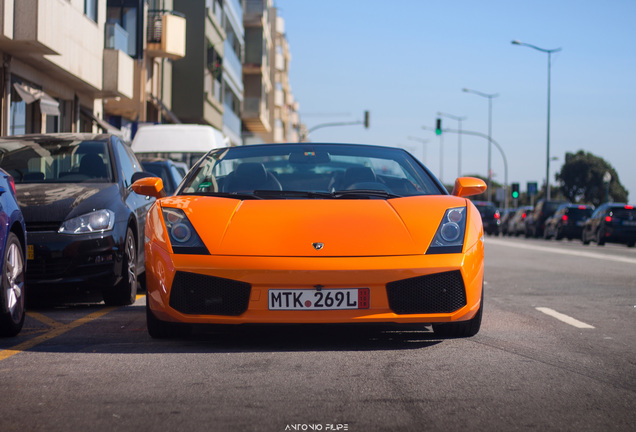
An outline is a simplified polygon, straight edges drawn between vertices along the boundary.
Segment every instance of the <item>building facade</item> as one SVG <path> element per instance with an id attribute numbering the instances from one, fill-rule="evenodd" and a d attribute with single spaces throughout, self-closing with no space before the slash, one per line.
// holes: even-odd
<path id="1" fill-rule="evenodd" d="M 296 141 L 299 126 L 298 107 L 289 84 L 289 64 L 291 57 L 284 30 L 284 21 L 277 13 L 272 0 L 0 0 L 0 108 L 0 131 L 3 136 L 27 133 L 110 131 L 131 140 L 137 129 L 145 124 L 170 123 L 191 123 L 211 125 L 223 133 L 230 145 L 240 145 L 261 142 Z"/>

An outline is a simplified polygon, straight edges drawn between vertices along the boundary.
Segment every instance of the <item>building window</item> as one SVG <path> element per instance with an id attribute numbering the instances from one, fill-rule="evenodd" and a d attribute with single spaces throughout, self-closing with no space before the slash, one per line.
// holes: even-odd
<path id="1" fill-rule="evenodd" d="M 97 22 L 98 8 L 98 0 L 84 0 L 84 14 L 89 18 L 95 22 Z"/>

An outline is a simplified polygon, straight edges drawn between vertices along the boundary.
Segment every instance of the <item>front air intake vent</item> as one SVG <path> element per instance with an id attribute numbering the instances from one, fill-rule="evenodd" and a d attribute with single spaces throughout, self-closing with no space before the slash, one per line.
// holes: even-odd
<path id="1" fill-rule="evenodd" d="M 182 313 L 192 315 L 218 315 L 239 316 L 247 310 L 251 291 L 251 285 L 247 283 L 228 279 L 186 272 L 177 272 L 172 285 L 169 304 L 172 308 Z"/>
<path id="2" fill-rule="evenodd" d="M 460 271 L 451 271 L 390 282 L 386 286 L 390 308 L 397 314 L 418 314 L 441 313 L 451 313 L 459 309 L 467 304 L 465 289 L 462 276 Z"/>

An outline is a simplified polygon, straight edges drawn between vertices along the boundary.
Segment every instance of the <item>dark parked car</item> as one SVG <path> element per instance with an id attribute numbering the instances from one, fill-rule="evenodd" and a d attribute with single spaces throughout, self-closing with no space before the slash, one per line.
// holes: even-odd
<path id="1" fill-rule="evenodd" d="M 499 229 L 498 233 L 504 236 L 509 235 L 508 229 L 509 223 L 514 216 L 517 210 L 516 208 L 507 208 L 509 209 L 500 210 L 500 220 Z"/>
<path id="2" fill-rule="evenodd" d="M 508 232 L 507 230 L 509 236 L 518 236 L 525 233 L 525 220 L 529 214 L 533 211 L 533 206 L 524 206 L 519 208 L 518 208 L 514 215 L 509 219 L 508 224 Z"/>
<path id="3" fill-rule="evenodd" d="M 485 201 L 472 201 L 477 208 L 480 213 L 482 219 L 484 232 L 489 235 L 498 234 L 500 222 L 500 215 L 499 211 L 495 205 L 491 202 Z"/>
<path id="4" fill-rule="evenodd" d="M 606 242 L 621 243 L 625 244 L 629 247 L 634 247 L 636 243 L 636 210 L 634 206 L 620 203 L 605 203 L 598 207 L 589 219 L 584 224 L 581 238 L 584 246 L 595 240 L 599 246 L 603 246 Z"/>
<path id="5" fill-rule="evenodd" d="M 6 171 L 0 169 L 0 257 L 2 257 L 1 269 L 2 279 L 0 285 L 0 336 L 16 336 L 22 328 L 25 317 L 25 280 L 26 258 L 26 229 L 24 219 L 16 200 L 14 180 Z"/>
<path id="6" fill-rule="evenodd" d="M 144 171 L 151 173 L 155 176 L 161 178 L 163 182 L 164 190 L 167 195 L 173 195 L 184 176 L 179 166 L 169 159 L 154 158 L 152 159 L 141 159 L 141 163 Z"/>
<path id="7" fill-rule="evenodd" d="M 538 201 L 532 213 L 525 220 L 526 227 L 525 228 L 525 237 L 542 237 L 545 227 L 546 220 L 551 217 L 562 204 L 567 204 L 567 201 L 557 200 L 547 200 L 543 199 Z"/>
<path id="8" fill-rule="evenodd" d="M 146 214 L 152 201 L 133 192 L 130 185 L 137 179 L 150 175 L 142 172 L 141 166 L 131 148 L 114 135 L 74 134 L 44 134 L 0 137 L 0 166 L 14 177 L 18 201 L 25 219 L 28 233 L 26 278 L 31 294 L 33 289 L 52 291 L 83 287 L 99 289 L 106 304 L 113 305 L 131 304 L 135 300 L 139 278 L 144 271 L 144 230 Z"/>
<path id="9" fill-rule="evenodd" d="M 594 206 L 589 205 L 565 204 L 559 207 L 553 216 L 546 221 L 543 235 L 546 240 L 554 237 L 557 241 L 567 237 L 570 240 L 574 238 L 580 239 L 585 220 L 591 216 L 594 210 Z"/>

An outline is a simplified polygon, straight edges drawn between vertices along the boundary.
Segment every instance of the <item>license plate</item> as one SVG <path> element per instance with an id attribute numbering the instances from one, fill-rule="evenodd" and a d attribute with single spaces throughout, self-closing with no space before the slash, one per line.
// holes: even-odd
<path id="1" fill-rule="evenodd" d="M 33 260 L 34 258 L 34 245 L 27 245 L 27 260 Z"/>
<path id="2" fill-rule="evenodd" d="M 636 221 L 625 221 L 624 219 L 623 224 L 623 225 L 628 226 L 636 226 Z"/>
<path id="3" fill-rule="evenodd" d="M 582 226 L 584 225 L 584 221 L 577 221 L 576 224 L 578 226 Z"/>
<path id="4" fill-rule="evenodd" d="M 368 309 L 370 296 L 369 292 L 369 288 L 355 288 L 353 289 L 324 289 L 319 291 L 314 289 L 297 289 L 293 290 L 273 289 L 269 290 L 268 295 L 268 304 L 269 310 L 335 310 L 358 309 Z"/>

